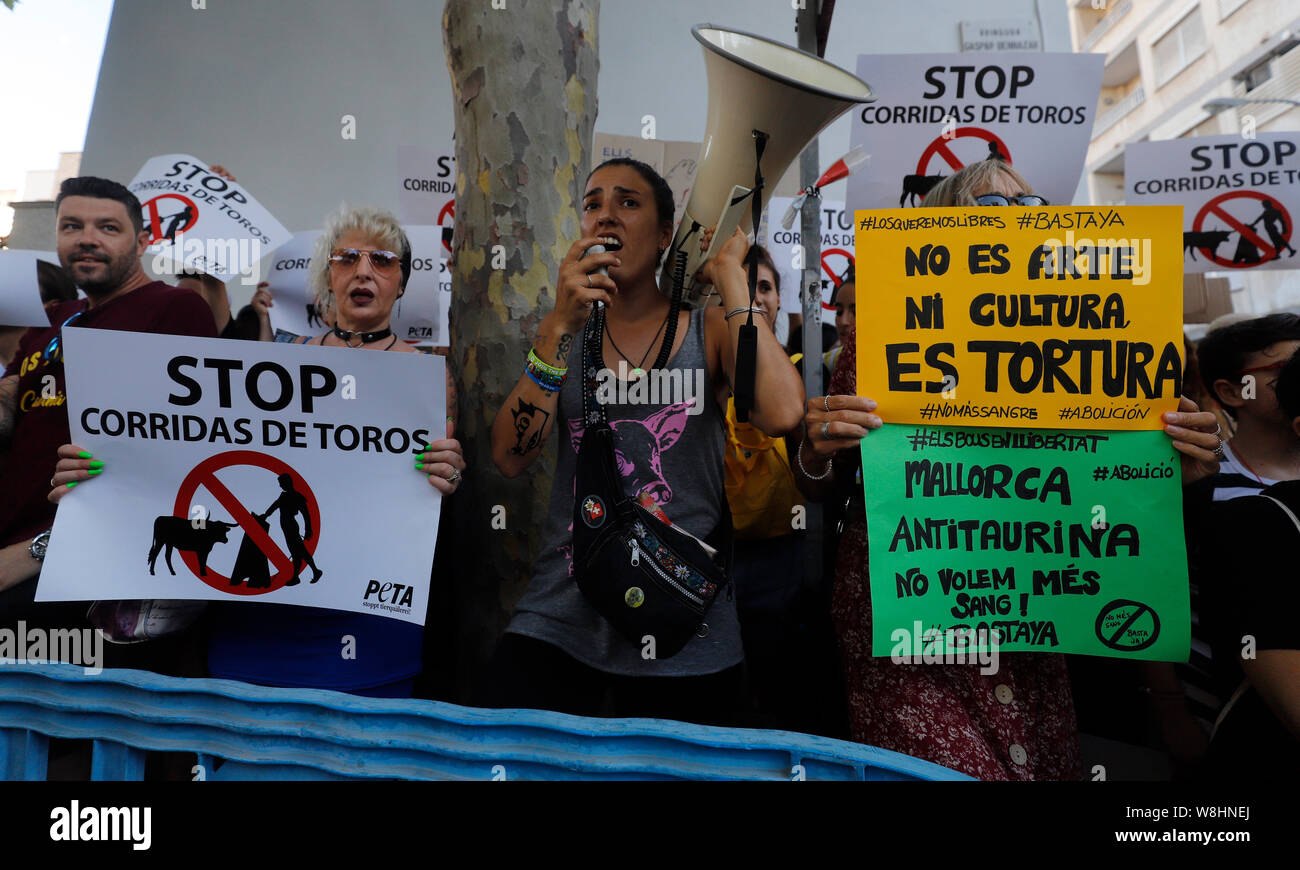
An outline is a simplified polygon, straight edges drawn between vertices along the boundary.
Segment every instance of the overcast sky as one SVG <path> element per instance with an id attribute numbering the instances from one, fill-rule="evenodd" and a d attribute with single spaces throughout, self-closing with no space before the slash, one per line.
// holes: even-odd
<path id="1" fill-rule="evenodd" d="M 20 0 L 11 13 L 0 4 L 0 189 L 17 189 L 21 197 L 26 171 L 56 169 L 59 151 L 82 151 L 113 0 Z"/>

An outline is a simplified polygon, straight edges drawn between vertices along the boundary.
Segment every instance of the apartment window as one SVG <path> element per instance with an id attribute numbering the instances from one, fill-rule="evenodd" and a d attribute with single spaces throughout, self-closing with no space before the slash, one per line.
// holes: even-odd
<path id="1" fill-rule="evenodd" d="M 1155 42 L 1152 48 L 1158 86 L 1162 85 L 1176 75 L 1204 52 L 1206 41 L 1200 6 L 1198 5 Z"/>
<path id="2" fill-rule="evenodd" d="M 1249 0 L 1218 0 L 1220 20 L 1225 19 L 1238 9 L 1245 4 Z"/>
<path id="3" fill-rule="evenodd" d="M 1242 79 L 1246 92 L 1252 91 L 1271 79 L 1271 62 L 1266 61 L 1245 72 Z"/>

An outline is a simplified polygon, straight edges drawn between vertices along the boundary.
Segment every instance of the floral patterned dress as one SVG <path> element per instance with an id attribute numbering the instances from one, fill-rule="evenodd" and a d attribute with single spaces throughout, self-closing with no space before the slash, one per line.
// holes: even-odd
<path id="1" fill-rule="evenodd" d="M 867 525 L 860 517 L 846 526 L 840 545 L 831 610 L 842 657 L 853 740 L 930 761 L 984 780 L 1061 780 L 1082 778 L 1075 713 L 1065 658 L 1061 654 L 1001 653 L 997 674 L 982 675 L 979 665 L 935 664 L 894 664 L 889 657 L 871 657 L 872 615 L 868 577 Z M 830 394 L 856 394 L 856 336 L 850 333 L 831 378 Z M 863 471 L 869 482 L 870 468 Z"/>

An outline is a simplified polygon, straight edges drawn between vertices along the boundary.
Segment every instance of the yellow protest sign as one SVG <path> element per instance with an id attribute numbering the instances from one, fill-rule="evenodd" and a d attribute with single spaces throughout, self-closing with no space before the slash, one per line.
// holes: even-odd
<path id="1" fill-rule="evenodd" d="M 1182 214 L 1178 206 L 1072 207 L 995 207 L 867 210 L 855 212 L 859 393 L 877 400 L 882 418 L 893 423 L 1080 429 L 1161 429 L 1161 413 L 1176 408 L 1182 388 Z"/>

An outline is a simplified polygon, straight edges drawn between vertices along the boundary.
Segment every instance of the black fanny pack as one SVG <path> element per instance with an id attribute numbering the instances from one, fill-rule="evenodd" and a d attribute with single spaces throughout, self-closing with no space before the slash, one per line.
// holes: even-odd
<path id="1" fill-rule="evenodd" d="M 626 494 L 615 464 L 615 439 L 605 411 L 596 397 L 596 385 L 602 359 L 603 311 L 598 307 L 589 319 L 583 334 L 582 386 L 584 434 L 577 453 L 573 534 L 573 563 L 575 580 L 591 605 L 629 641 L 644 648 L 652 642 L 655 658 L 669 658 L 681 650 L 693 636 L 707 634 L 705 615 L 730 580 L 732 531 L 730 510 L 723 496 L 721 522 L 703 542 L 676 526 L 666 523 Z"/>

